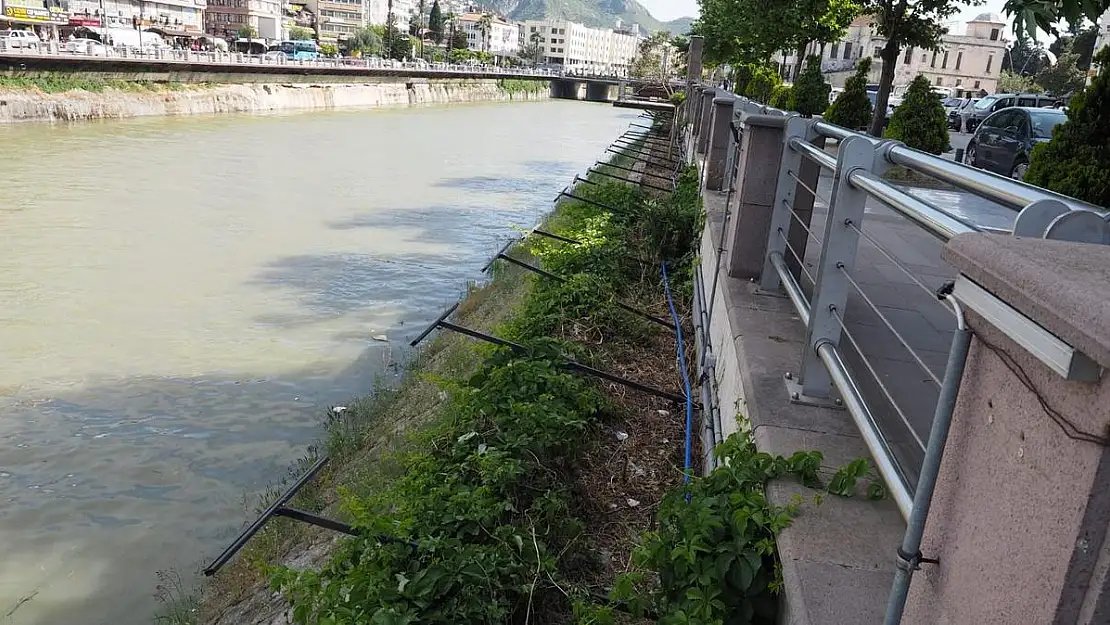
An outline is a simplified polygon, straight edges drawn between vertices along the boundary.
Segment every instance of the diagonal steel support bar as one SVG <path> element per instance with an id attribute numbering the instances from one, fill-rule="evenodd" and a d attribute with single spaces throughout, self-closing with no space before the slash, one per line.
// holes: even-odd
<path id="1" fill-rule="evenodd" d="M 247 542 L 263 528 L 268 521 L 296 495 L 298 491 L 316 476 L 329 460 L 328 456 L 322 456 L 306 471 L 252 523 L 238 535 L 234 541 L 210 564 L 202 570 L 205 576 L 212 576 L 217 572 L 237 553 L 245 546 Z"/>
<path id="2" fill-rule="evenodd" d="M 607 148 L 605 151 L 613 154 L 630 158 L 651 165 L 663 168 L 677 169 L 679 163 L 675 162 L 662 162 L 653 160 L 649 157 L 645 157 L 642 153 L 638 154 L 624 152 L 611 148 Z"/>
<path id="3" fill-rule="evenodd" d="M 591 169 L 587 172 L 628 183 L 641 185 L 647 188 L 670 193 L 675 190 L 672 188 L 668 188 L 650 184 L 646 182 L 633 180 L 593 169 Z"/>
<path id="4" fill-rule="evenodd" d="M 637 174 L 671 181 L 673 177 L 654 174 L 644 171 L 638 171 L 634 169 L 605 162 L 600 161 L 595 162 L 595 166 L 602 166 Z"/>
<path id="5" fill-rule="evenodd" d="M 502 251 L 497 254 L 490 262 L 487 266 L 488 267 L 498 260 L 503 260 L 521 268 L 557 282 L 566 283 L 566 278 L 553 274 L 542 269 L 513 258 Z M 675 327 L 673 323 L 619 301 L 613 302 L 617 307 L 674 331 Z"/>
<path id="6" fill-rule="evenodd" d="M 600 202 L 581 197 L 567 191 L 562 191 L 556 199 L 556 203 L 562 196 L 568 198 L 601 208 L 608 211 L 616 213 L 626 214 L 627 212 L 621 209 L 616 208 Z"/>
<path id="7" fill-rule="evenodd" d="M 566 359 L 560 366 L 570 371 L 577 372 L 618 384 L 623 386 L 678 403 L 685 403 L 686 398 L 679 395 L 658 389 L 612 374 L 605 372 L 572 360 Z M 437 321 L 436 326 L 445 329 L 496 345 L 509 348 L 518 353 L 526 353 L 528 349 L 519 344 L 445 321 Z"/>

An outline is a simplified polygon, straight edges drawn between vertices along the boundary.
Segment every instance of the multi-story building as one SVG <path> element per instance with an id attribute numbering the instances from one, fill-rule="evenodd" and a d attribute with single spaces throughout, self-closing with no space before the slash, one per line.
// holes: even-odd
<path id="1" fill-rule="evenodd" d="M 611 29 L 589 28 L 581 24 L 564 20 L 541 20 L 523 22 L 523 38 L 529 45 L 536 34 L 540 53 L 546 63 L 564 66 L 569 71 L 615 75 L 626 75 L 638 50 L 639 38 L 631 34 L 619 33 Z"/>
<path id="2" fill-rule="evenodd" d="M 901 93 L 918 74 L 924 75 L 935 86 L 944 88 L 957 96 L 984 91 L 990 93 L 995 91 L 1007 43 L 1005 38 L 1006 22 L 997 13 L 983 13 L 965 24 L 952 23 L 936 51 L 910 47 L 902 50 L 896 66 L 893 92 Z M 808 54 L 820 54 L 822 58 L 822 70 L 834 87 L 842 86 L 848 77 L 852 75 L 855 65 L 864 54 L 872 56 L 872 65 L 869 81 L 878 82 L 882 69 L 881 52 L 887 40 L 876 32 L 870 17 L 864 16 L 853 21 L 846 35 L 840 41 L 822 46 L 811 45 Z M 791 76 L 797 61 L 791 53 L 783 56 L 783 75 Z"/>
<path id="3" fill-rule="evenodd" d="M 307 8 L 316 16 L 319 40 L 323 42 L 334 43 L 345 40 L 361 29 L 366 25 L 365 8 L 364 0 L 308 0 Z"/>
<path id="4" fill-rule="evenodd" d="M 116 29 L 132 29 L 157 27 L 167 32 L 196 33 L 204 32 L 205 0 L 69 0 L 69 24 L 76 25 L 111 28 Z"/>
<path id="5" fill-rule="evenodd" d="M 284 38 L 283 25 L 283 3 L 279 0 L 207 0 L 207 8 L 204 14 L 205 31 L 214 35 L 231 39 L 237 38 L 244 27 L 249 26 L 257 33 L 257 38 L 269 40 L 279 40 Z"/>
<path id="6" fill-rule="evenodd" d="M 483 32 L 480 26 L 484 15 L 480 13 L 465 13 L 458 16 L 458 27 L 467 35 L 468 49 L 487 52 L 495 56 L 505 57 L 518 56 L 521 50 L 520 33 L 520 28 L 518 24 L 510 22 L 501 17 L 490 14 L 489 32 Z"/>

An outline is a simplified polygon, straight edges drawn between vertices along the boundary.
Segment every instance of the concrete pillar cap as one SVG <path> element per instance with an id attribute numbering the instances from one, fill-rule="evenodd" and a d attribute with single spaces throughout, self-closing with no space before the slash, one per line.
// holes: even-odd
<path id="1" fill-rule="evenodd" d="M 727 105 L 732 106 L 735 100 L 736 100 L 735 96 L 727 92 L 722 93 L 724 94 L 718 94 L 712 103 L 719 105 Z"/>

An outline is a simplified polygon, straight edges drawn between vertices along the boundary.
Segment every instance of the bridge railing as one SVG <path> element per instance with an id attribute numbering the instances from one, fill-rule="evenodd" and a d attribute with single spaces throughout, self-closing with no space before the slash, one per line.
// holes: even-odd
<path id="1" fill-rule="evenodd" d="M 1110 218 L 1104 208 L 933 155 L 826 123 L 765 107 L 721 90 L 702 88 L 695 94 L 696 151 L 706 155 L 706 184 L 711 191 L 714 171 L 726 172 L 720 190 L 727 194 L 722 240 L 715 246 L 730 277 L 756 281 L 760 294 L 785 294 L 806 329 L 798 370 L 783 372 L 785 392 L 793 403 L 847 410 L 860 433 L 889 492 L 908 524 L 888 623 L 898 623 L 912 572 L 920 563 L 920 546 L 963 382 L 974 388 L 965 404 L 977 401 L 1002 378 L 1027 387 L 1026 374 L 1003 357 L 995 372 L 964 378 L 969 349 L 983 326 L 1002 335 L 1074 398 L 1092 392 L 1081 384 L 1101 384 L 1101 364 L 1083 352 L 1083 340 L 1086 330 L 1048 331 L 1049 321 L 1061 326 L 1060 317 L 1042 314 L 1046 305 L 1017 307 L 1023 284 L 1009 286 L 1007 302 L 985 286 L 981 268 L 946 263 L 958 258 L 952 238 L 992 234 L 977 244 L 1008 249 L 1034 239 L 1110 245 Z M 948 185 L 947 190 L 930 192 L 897 184 L 888 178 L 895 168 Z M 991 475 L 964 476 L 949 459 L 945 487 L 952 491 L 980 489 Z M 1009 223 L 986 223 L 968 203 L 1010 212 Z M 1087 254 L 1084 247 L 1039 246 L 1032 244 L 1031 251 L 1044 254 Z M 1061 270 L 1061 282 L 1085 271 L 1067 264 Z M 714 284 L 707 305 L 712 319 Z M 1078 299 L 1091 302 L 1091 294 L 1079 293 Z M 966 413 L 964 422 L 984 415 Z M 1101 247 L 1090 254 L 1106 257 Z"/>
<path id="2" fill-rule="evenodd" d="M 338 70 L 364 71 L 369 70 L 430 72 L 451 75 L 483 75 L 529 78 L 546 78 L 571 77 L 586 80 L 617 80 L 621 76 L 592 74 L 584 76 L 553 68 L 508 67 L 483 64 L 457 64 L 417 60 L 401 61 L 374 57 L 360 58 L 342 57 L 293 60 L 279 53 L 254 54 L 220 51 L 198 51 L 175 49 L 136 48 L 125 46 L 87 46 L 84 52 L 66 51 L 65 42 L 42 42 L 34 48 L 4 48 L 4 42 L 0 41 L 0 54 L 21 58 L 36 58 L 128 61 L 214 65 L 304 68 L 324 68 Z"/>

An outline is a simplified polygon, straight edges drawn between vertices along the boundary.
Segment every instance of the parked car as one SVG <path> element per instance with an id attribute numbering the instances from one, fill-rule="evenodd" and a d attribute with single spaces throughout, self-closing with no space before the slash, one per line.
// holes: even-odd
<path id="1" fill-rule="evenodd" d="M 977 98 L 965 98 L 958 99 L 958 103 L 951 107 L 946 105 L 948 125 L 950 129 L 959 132 L 963 132 L 967 121 L 971 115 L 975 104 L 981 99 Z"/>
<path id="2" fill-rule="evenodd" d="M 21 50 L 31 52 L 37 52 L 41 46 L 42 42 L 38 35 L 32 31 L 18 30 L 0 30 L 0 42 L 2 42 L 4 50 Z"/>
<path id="3" fill-rule="evenodd" d="M 992 114 L 979 125 L 968 143 L 964 157 L 965 164 L 1002 174 L 1022 180 L 1028 168 L 1030 153 L 1035 145 L 1051 140 L 1053 128 L 1067 121 L 1067 114 L 1057 109 L 1025 107 L 1010 107 Z"/>
<path id="4" fill-rule="evenodd" d="M 106 47 L 100 42 L 95 40 L 84 38 L 77 38 L 66 41 L 65 50 L 68 53 L 95 56 L 104 56 L 106 53 Z"/>
<path id="5" fill-rule="evenodd" d="M 993 113 L 1003 109 L 1016 106 L 1037 108 L 1044 107 L 1051 107 L 1057 104 L 1057 98 L 1042 94 L 1030 93 L 1023 94 L 996 94 L 984 97 L 975 105 L 967 121 L 968 132 L 973 132 L 977 126 Z"/>

